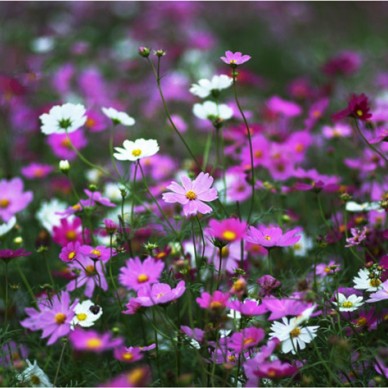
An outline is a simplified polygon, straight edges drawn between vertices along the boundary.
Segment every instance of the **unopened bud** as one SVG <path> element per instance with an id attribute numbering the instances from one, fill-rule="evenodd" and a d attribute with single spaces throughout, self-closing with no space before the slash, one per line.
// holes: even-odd
<path id="1" fill-rule="evenodd" d="M 144 46 L 140 46 L 138 49 L 138 51 L 139 55 L 145 58 L 149 57 L 150 53 L 150 49 L 149 48 Z"/>
<path id="2" fill-rule="evenodd" d="M 61 160 L 59 163 L 59 168 L 62 173 L 66 174 L 68 173 L 70 169 L 70 165 L 68 160 Z"/>
<path id="3" fill-rule="evenodd" d="M 166 51 L 165 51 L 161 49 L 157 50 L 154 50 L 154 55 L 158 56 L 156 57 L 161 57 L 166 55 Z"/>

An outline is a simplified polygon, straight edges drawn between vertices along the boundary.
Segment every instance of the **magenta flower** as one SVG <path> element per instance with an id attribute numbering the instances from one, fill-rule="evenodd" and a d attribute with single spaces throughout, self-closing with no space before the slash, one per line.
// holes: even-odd
<path id="1" fill-rule="evenodd" d="M 130 290 L 132 289 L 137 291 L 145 287 L 158 282 L 162 272 L 164 268 L 164 262 L 159 260 L 158 261 L 150 257 L 142 262 L 139 258 L 130 259 L 126 261 L 126 267 L 121 267 L 119 277 L 119 282 Z"/>
<path id="2" fill-rule="evenodd" d="M 114 358 L 122 362 L 126 363 L 130 363 L 135 362 L 142 359 L 143 358 L 142 349 L 138 347 L 129 347 L 121 346 L 114 349 Z"/>
<path id="3" fill-rule="evenodd" d="M 23 182 L 20 178 L 16 177 L 8 181 L 4 179 L 0 180 L 0 217 L 4 222 L 8 222 L 14 215 L 27 207 L 33 198 L 33 193 L 29 191 L 27 192 L 23 192 Z"/>
<path id="4" fill-rule="evenodd" d="M 312 304 L 305 303 L 301 301 L 295 300 L 295 298 L 283 299 L 277 299 L 272 297 L 262 298 L 262 306 L 272 313 L 268 318 L 268 320 L 274 320 L 290 315 L 294 316 L 300 314 L 308 308 L 312 306 Z"/>
<path id="5" fill-rule="evenodd" d="M 19 257 L 25 257 L 31 255 L 31 252 L 24 250 L 26 249 L 20 248 L 15 250 L 11 249 L 0 249 L 0 260 L 5 261 L 7 261 L 6 262 Z"/>
<path id="6" fill-rule="evenodd" d="M 141 367 L 137 367 L 129 371 L 127 371 L 117 376 L 111 380 L 103 384 L 102 386 L 111 388 L 116 387 L 121 387 L 119 388 L 128 387 L 146 387 L 150 385 L 151 379 L 151 369 L 147 366 L 143 366 Z"/>
<path id="7" fill-rule="evenodd" d="M 218 195 L 216 189 L 210 188 L 214 180 L 209 174 L 201 172 L 193 182 L 186 176 L 181 177 L 182 186 L 173 181 L 167 188 L 173 192 L 163 193 L 163 200 L 168 203 L 180 203 L 183 207 L 183 212 L 185 216 L 196 215 L 197 213 L 206 214 L 211 212 L 212 208 L 203 202 L 211 202 L 218 198 Z"/>
<path id="8" fill-rule="evenodd" d="M 111 258 L 111 254 L 113 257 L 116 253 L 117 252 L 113 249 L 112 248 L 112 252 L 110 248 L 100 245 L 95 247 L 87 245 L 84 245 L 80 247 L 80 252 L 84 255 L 88 257 L 93 260 L 98 260 L 103 262 L 107 262 Z"/>
<path id="9" fill-rule="evenodd" d="M 108 199 L 110 198 L 103 197 L 101 193 L 97 191 L 92 192 L 92 191 L 85 189 L 84 191 L 88 197 L 88 199 L 83 200 L 82 198 L 80 201 L 81 205 L 85 207 L 93 207 L 97 204 L 108 207 L 113 207 L 117 206 Z"/>
<path id="10" fill-rule="evenodd" d="M 281 286 L 281 283 L 277 279 L 270 275 L 264 275 L 258 279 L 257 282 L 260 287 L 260 296 L 265 296 L 270 295 L 273 291 Z"/>
<path id="11" fill-rule="evenodd" d="M 84 351 L 89 351 L 99 353 L 115 348 L 123 344 L 123 339 L 119 337 L 117 338 L 112 338 L 112 336 L 109 332 L 101 334 L 96 332 L 97 331 L 89 330 L 88 331 L 81 329 L 77 328 L 69 334 L 69 339 L 72 345 L 75 350 Z"/>
<path id="12" fill-rule="evenodd" d="M 205 331 L 201 329 L 197 328 L 192 329 L 188 326 L 181 325 L 180 327 L 181 331 L 191 338 L 198 342 L 202 342 L 204 340 L 205 336 Z"/>
<path id="13" fill-rule="evenodd" d="M 229 50 L 225 52 L 225 56 L 222 56 L 221 59 L 224 63 L 231 65 L 233 67 L 235 67 L 244 63 L 250 60 L 252 56 L 246 55 L 242 55 L 242 53 L 241 52 L 237 52 L 233 53 L 233 52 Z"/>
<path id="14" fill-rule="evenodd" d="M 75 314 L 73 310 L 78 301 L 76 299 L 71 305 L 70 294 L 67 292 L 63 292 L 51 298 L 49 302 L 47 301 L 38 304 L 39 310 L 31 308 L 26 308 L 25 312 L 30 316 L 19 323 L 24 327 L 33 331 L 42 330 L 42 338 L 46 338 L 49 337 L 47 344 L 50 345 L 54 344 L 59 338 L 69 334 L 71 330 L 71 322 Z"/>
<path id="15" fill-rule="evenodd" d="M 347 238 L 346 240 L 347 244 L 346 243 L 345 247 L 352 247 L 358 245 L 363 241 L 365 240 L 367 236 L 366 233 L 368 232 L 368 228 L 365 226 L 364 225 L 363 229 L 355 228 L 351 228 L 351 231 L 352 237 Z"/>
<path id="16" fill-rule="evenodd" d="M 209 227 L 208 232 L 214 237 L 221 240 L 226 242 L 239 241 L 245 237 L 247 227 L 247 223 L 236 218 L 230 218 L 228 219 L 220 220 L 220 221 L 212 219 L 209 223 Z"/>
<path id="17" fill-rule="evenodd" d="M 21 170 L 22 175 L 26 178 L 29 179 L 40 179 L 45 177 L 53 171 L 55 169 L 50 165 L 38 163 L 33 162 L 27 166 L 23 167 Z"/>
<path id="18" fill-rule="evenodd" d="M 300 240 L 301 236 L 297 234 L 302 229 L 298 228 L 292 229 L 283 234 L 282 229 L 278 227 L 273 225 L 267 226 L 263 225 L 259 225 L 259 227 L 257 228 L 250 226 L 247 234 L 246 241 L 251 243 L 258 244 L 267 248 L 293 246 Z"/>
<path id="19" fill-rule="evenodd" d="M 82 223 L 80 218 L 76 217 L 71 220 L 71 221 L 63 217 L 60 221 L 60 226 L 53 226 L 53 241 L 58 244 L 62 246 L 66 245 L 70 242 L 82 242 Z"/>
<path id="20" fill-rule="evenodd" d="M 228 303 L 228 307 L 233 310 L 240 312 L 241 315 L 248 316 L 255 316 L 263 314 L 267 312 L 268 310 L 266 306 L 262 304 L 259 305 L 258 301 L 257 301 L 253 299 L 245 299 L 244 301 L 234 300 Z"/>
<path id="21" fill-rule="evenodd" d="M 250 327 L 251 328 L 246 328 L 239 332 L 234 333 L 230 338 L 227 338 L 228 342 L 227 343 L 228 348 L 236 352 L 236 353 L 240 353 L 243 351 L 256 346 L 265 336 L 264 330 L 260 328 Z"/>
<path id="22" fill-rule="evenodd" d="M 75 242 L 71 242 L 66 245 L 66 246 L 62 247 L 62 249 L 59 255 L 60 260 L 66 263 L 68 263 L 72 262 L 76 259 L 80 259 L 80 256 L 84 257 L 83 253 L 81 251 L 81 244 L 77 241 Z"/>
<path id="23" fill-rule="evenodd" d="M 175 288 L 171 288 L 168 284 L 162 283 L 156 283 L 149 287 L 143 287 L 138 291 L 138 295 L 134 300 L 142 305 L 140 306 L 148 307 L 159 304 L 163 304 L 177 299 L 182 296 L 186 289 L 184 281 L 180 281 Z"/>
<path id="24" fill-rule="evenodd" d="M 217 290 L 212 295 L 206 292 L 202 292 L 201 296 L 197 298 L 196 299 L 196 300 L 200 307 L 204 309 L 208 309 L 218 311 L 224 309 L 227 305 L 227 303 L 229 299 L 229 293 L 222 293 L 221 291 Z"/>
<path id="25" fill-rule="evenodd" d="M 48 136 L 46 141 L 51 148 L 54 155 L 61 159 L 66 159 L 70 161 L 76 159 L 77 155 L 71 146 L 71 143 L 76 149 L 80 150 L 84 148 L 87 144 L 87 140 L 82 130 L 80 129 L 74 132 L 66 134 L 67 133 L 59 134 L 52 134 Z"/>
<path id="26" fill-rule="evenodd" d="M 348 105 L 345 109 L 338 112 L 332 115 L 332 120 L 335 121 L 341 120 L 347 117 L 353 117 L 362 121 L 368 121 L 372 116 L 370 109 L 368 97 L 363 93 L 359 95 L 353 94 L 350 99 Z"/>

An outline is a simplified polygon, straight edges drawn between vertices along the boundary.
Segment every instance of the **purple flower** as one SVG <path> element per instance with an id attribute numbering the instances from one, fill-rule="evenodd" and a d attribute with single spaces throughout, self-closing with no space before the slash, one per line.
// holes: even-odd
<path id="1" fill-rule="evenodd" d="M 182 186 L 173 181 L 167 188 L 173 192 L 163 193 L 163 200 L 168 203 L 180 203 L 183 207 L 184 216 L 196 215 L 197 213 L 206 214 L 211 212 L 212 208 L 203 202 L 211 202 L 218 198 L 218 195 L 216 189 L 210 188 L 214 180 L 209 174 L 201 172 L 193 182 L 186 175 L 181 177 Z"/>
<path id="2" fill-rule="evenodd" d="M 259 305 L 258 301 L 257 301 L 253 299 L 246 299 L 243 301 L 234 300 L 228 303 L 228 307 L 233 310 L 235 310 L 246 316 L 255 316 L 263 314 L 267 312 L 268 310 L 263 304 Z"/>
<path id="3" fill-rule="evenodd" d="M 338 112 L 332 115 L 332 120 L 337 121 L 341 120 L 347 117 L 353 117 L 362 121 L 367 121 L 373 116 L 370 112 L 369 101 L 367 96 L 363 93 L 359 95 L 353 94 L 350 99 L 348 105 L 345 109 Z"/>
<path id="4" fill-rule="evenodd" d="M 106 387 L 111 387 L 109 388 L 116 387 L 140 387 L 149 386 L 151 379 L 151 370 L 147 365 L 142 367 L 138 367 L 131 370 L 123 373 L 101 386 Z"/>
<path id="5" fill-rule="evenodd" d="M 19 323 L 24 327 L 33 331 L 42 330 L 42 338 L 46 338 L 49 337 L 47 344 L 50 345 L 54 344 L 59 338 L 69 334 L 71 330 L 71 322 L 75 314 L 73 310 L 78 301 L 76 299 L 71 305 L 70 294 L 67 292 L 61 292 L 60 294 L 56 295 L 48 301 L 43 301 L 38 304 L 39 310 L 32 308 L 26 308 L 25 312 L 30 316 Z"/>
<path id="6" fill-rule="evenodd" d="M 272 225 L 268 226 L 261 225 L 257 228 L 250 226 L 247 234 L 246 241 L 263 246 L 267 248 L 276 247 L 282 247 L 291 246 L 295 244 L 300 240 L 301 236 L 297 234 L 300 230 L 300 228 L 296 228 L 289 230 L 284 235 L 282 231 L 279 227 Z"/>
<path id="7" fill-rule="evenodd" d="M 277 279 L 270 275 L 264 275 L 258 279 L 257 282 L 260 287 L 261 291 L 261 293 L 260 291 L 261 296 L 266 296 L 271 294 L 273 290 L 274 290 L 280 287 L 281 285 L 280 281 L 277 280 Z"/>
<path id="8" fill-rule="evenodd" d="M 21 170 L 22 175 L 28 179 L 40 179 L 45 177 L 50 173 L 52 172 L 54 168 L 50 165 L 38 163 L 33 162 L 27 166 L 23 167 Z"/>
<path id="9" fill-rule="evenodd" d="M 236 353 L 240 353 L 243 351 L 256 346 L 265 336 L 264 330 L 260 328 L 251 327 L 244 329 L 240 332 L 235 333 L 229 338 L 224 337 L 224 340 L 228 340 L 227 344 L 228 348 L 236 352 Z"/>
<path id="10" fill-rule="evenodd" d="M 347 238 L 346 240 L 347 244 L 346 243 L 345 247 L 350 247 L 358 245 L 364 240 L 366 239 L 366 234 L 368 231 L 368 229 L 365 225 L 361 231 L 359 228 L 351 228 L 351 231 L 352 237 Z"/>
<path id="11" fill-rule="evenodd" d="M 285 316 L 290 315 L 294 316 L 300 314 L 308 308 L 312 306 L 312 304 L 305 303 L 291 298 L 289 299 L 278 299 L 271 297 L 263 298 L 262 302 L 262 306 L 272 313 L 267 320 L 275 320 L 281 318 Z"/>
<path id="12" fill-rule="evenodd" d="M 15 258 L 21 257 L 25 257 L 31 255 L 31 252 L 24 250 L 26 249 L 20 248 L 15 250 L 9 249 L 0 249 L 0 260 L 9 261 Z"/>
<path id="13" fill-rule="evenodd" d="M 89 351 L 98 353 L 115 348 L 123 344 L 123 339 L 119 337 L 120 338 L 113 338 L 109 332 L 101 334 L 95 331 L 91 330 L 86 331 L 82 329 L 77 328 L 69 334 L 69 339 L 72 345 L 75 350 L 85 351 Z"/>
<path id="14" fill-rule="evenodd" d="M 182 325 L 183 326 L 180 326 L 181 331 L 183 332 L 189 337 L 199 342 L 201 342 L 204 340 L 205 336 L 205 331 L 201 329 L 197 328 L 191 329 L 190 327 Z"/>
<path id="15" fill-rule="evenodd" d="M 126 266 L 120 269 L 119 282 L 130 290 L 132 289 L 137 291 L 143 288 L 159 281 L 159 279 L 164 268 L 164 264 L 163 261 L 158 261 L 150 257 L 146 259 L 142 263 L 139 258 L 130 259 L 126 261 Z"/>
<path id="16" fill-rule="evenodd" d="M 23 192 L 23 182 L 20 178 L 16 177 L 8 181 L 4 179 L 0 180 L 0 217 L 4 222 L 8 222 L 14 215 L 27 207 L 33 198 L 33 193 L 29 191 L 27 192 Z"/>
<path id="17" fill-rule="evenodd" d="M 171 288 L 168 284 L 162 283 L 156 283 L 149 287 L 141 288 L 138 292 L 138 297 L 134 298 L 136 302 L 140 303 L 142 306 L 147 307 L 159 304 L 163 304 L 177 299 L 182 296 L 186 289 L 184 281 L 180 281 L 176 287 L 177 288 Z"/>
<path id="18" fill-rule="evenodd" d="M 201 308 L 206 309 L 214 310 L 216 311 L 224 309 L 226 306 L 230 296 L 229 293 L 222 293 L 221 291 L 217 290 L 212 295 L 206 292 L 202 292 L 201 296 L 195 299 Z"/>
<path id="19" fill-rule="evenodd" d="M 250 60 L 252 56 L 246 55 L 242 55 L 242 53 L 241 52 L 237 52 L 233 53 L 233 52 L 229 50 L 225 52 L 225 56 L 222 56 L 221 59 L 224 63 L 231 65 L 233 67 L 235 67 L 244 63 Z"/>
<path id="20" fill-rule="evenodd" d="M 107 198 L 103 197 L 101 193 L 97 191 L 92 192 L 92 191 L 85 189 L 84 191 L 88 197 L 88 199 L 84 200 L 80 200 L 81 205 L 85 207 L 93 207 L 97 204 L 108 207 L 113 207 L 117 206 L 113 203 Z"/>
<path id="21" fill-rule="evenodd" d="M 114 358 L 118 360 L 125 363 L 130 363 L 135 362 L 142 359 L 143 357 L 142 353 L 142 349 L 138 347 L 129 347 L 121 346 L 114 349 Z"/>
<path id="22" fill-rule="evenodd" d="M 99 260 L 103 262 L 106 262 L 110 260 L 111 256 L 115 256 L 116 252 L 113 248 L 112 251 L 110 248 L 103 246 L 97 246 L 95 247 L 87 245 L 84 245 L 80 247 L 80 252 L 84 255 L 92 259 L 93 260 Z"/>

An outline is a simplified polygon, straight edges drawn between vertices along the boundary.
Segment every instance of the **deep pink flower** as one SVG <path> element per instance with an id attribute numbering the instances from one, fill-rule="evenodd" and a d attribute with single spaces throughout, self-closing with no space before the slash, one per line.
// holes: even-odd
<path id="1" fill-rule="evenodd" d="M 299 116 L 302 112 L 302 111 L 301 107 L 297 104 L 291 101 L 285 100 L 277 96 L 273 96 L 267 101 L 266 105 L 269 110 L 274 113 L 283 115 L 286 117 L 294 117 Z"/>
<path id="2" fill-rule="evenodd" d="M 59 257 L 63 262 L 68 263 L 72 262 L 76 259 L 80 259 L 80 256 L 84 257 L 84 256 L 80 249 L 81 248 L 81 244 L 77 241 L 73 242 L 69 242 L 66 246 L 62 247 L 62 249 L 59 255 Z"/>
<path id="3" fill-rule="evenodd" d="M 60 226 L 53 226 L 53 241 L 58 244 L 62 246 L 66 245 L 70 242 L 82 242 L 82 231 L 81 218 L 75 217 L 70 221 L 64 217 L 60 221 Z"/>
<path id="4" fill-rule="evenodd" d="M 142 288 L 158 282 L 162 272 L 164 268 L 164 261 L 156 260 L 150 257 L 142 262 L 139 258 L 130 259 L 126 261 L 126 267 L 121 267 L 119 277 L 119 282 L 130 290 L 132 289 L 136 291 L 140 290 Z"/>
<path id="5" fill-rule="evenodd" d="M 54 344 L 59 338 L 69 334 L 71 330 L 71 322 L 75 314 L 73 310 L 78 301 L 77 299 L 71 304 L 70 295 L 68 292 L 61 292 L 61 293 L 53 297 L 48 301 L 42 302 L 38 304 L 39 310 L 31 308 L 26 308 L 25 311 L 30 317 L 20 322 L 22 326 L 33 331 L 42 330 L 42 338 L 46 338 L 49 337 L 47 344 L 50 345 Z"/>
<path id="6" fill-rule="evenodd" d="M 243 301 L 235 300 L 228 302 L 227 306 L 231 309 L 237 311 L 241 313 L 241 315 L 250 316 L 254 316 L 261 315 L 267 312 L 268 311 L 267 307 L 262 304 L 259 304 L 257 300 L 251 299 L 246 299 Z"/>
<path id="7" fill-rule="evenodd" d="M 259 244 L 267 248 L 276 247 L 280 247 L 293 246 L 300 240 L 301 236 L 297 234 L 302 229 L 298 228 L 292 229 L 283 234 L 282 230 L 278 227 L 273 225 L 267 226 L 263 225 L 259 225 L 259 227 L 257 228 L 250 226 L 247 234 L 246 241 L 256 244 Z"/>
<path id="8" fill-rule="evenodd" d="M 352 247 L 358 245 L 367 238 L 366 234 L 368 231 L 368 229 L 365 225 L 362 229 L 356 228 L 351 228 L 351 231 L 352 237 L 347 238 L 346 240 L 347 244 L 346 243 L 345 247 Z"/>
<path id="9" fill-rule="evenodd" d="M 25 257 L 31 255 L 31 252 L 24 250 L 26 249 L 20 248 L 15 250 L 11 249 L 0 249 L 0 260 L 5 261 L 7 261 L 6 262 L 19 257 Z"/>
<path id="10" fill-rule="evenodd" d="M 347 107 L 345 109 L 338 112 L 332 115 L 332 120 L 337 121 L 341 120 L 347 117 L 353 117 L 362 121 L 366 121 L 372 117 L 370 110 L 368 97 L 363 93 L 359 95 L 352 94 Z"/>
<path id="11" fill-rule="evenodd" d="M 141 366 L 143 367 L 138 367 L 131 370 L 123 373 L 117 376 L 111 380 L 102 385 L 104 387 L 110 387 L 108 388 L 117 387 L 121 387 L 119 388 L 128 387 L 142 387 L 149 386 L 151 379 L 151 369 L 147 366 Z"/>
<path id="12" fill-rule="evenodd" d="M 334 57 L 328 60 L 324 65 L 322 69 L 325 74 L 330 76 L 341 75 L 350 75 L 356 72 L 360 68 L 361 62 L 361 58 L 359 54 L 355 52 L 351 51 L 345 51 L 340 53 Z"/>
<path id="13" fill-rule="evenodd" d="M 228 242 L 240 241 L 245 235 L 247 227 L 247 223 L 236 218 L 230 218 L 224 219 L 219 221 L 214 219 L 210 220 L 209 225 L 208 231 L 213 237 L 223 241 Z"/>
<path id="14" fill-rule="evenodd" d="M 23 192 L 23 182 L 20 178 L 16 177 L 8 181 L 4 179 L 0 180 L 0 217 L 4 222 L 8 222 L 14 215 L 27 207 L 33 198 L 33 193 L 29 191 L 27 192 Z"/>
<path id="15" fill-rule="evenodd" d="M 95 331 L 91 330 L 87 331 L 79 328 L 77 328 L 69 334 L 69 339 L 72 345 L 75 350 L 84 351 L 89 351 L 99 353 L 115 348 L 123 344 L 123 339 L 119 337 L 117 338 L 112 338 L 112 336 L 109 332 L 101 334 Z"/>
<path id="16" fill-rule="evenodd" d="M 177 299 L 182 296 L 186 289 L 184 281 L 180 281 L 175 288 L 171 288 L 168 284 L 162 283 L 157 283 L 153 284 L 149 287 L 145 287 L 141 288 L 138 292 L 138 297 L 134 298 L 136 302 L 140 303 L 142 306 L 147 307 L 159 304 L 163 304 Z"/>
<path id="17" fill-rule="evenodd" d="M 113 207 L 117 206 L 108 199 L 110 198 L 103 197 L 101 193 L 97 191 L 93 192 L 87 189 L 84 190 L 87 196 L 89 198 L 85 200 L 81 199 L 80 202 L 82 206 L 87 207 L 93 207 L 97 204 L 108 207 Z"/>
<path id="18" fill-rule="evenodd" d="M 52 172 L 54 168 L 50 165 L 39 163 L 37 163 L 33 162 L 26 166 L 21 169 L 21 172 L 24 177 L 28 179 L 40 179 L 45 177 Z"/>
<path id="19" fill-rule="evenodd" d="M 104 262 L 110 261 L 111 255 L 113 256 L 117 253 L 116 252 L 113 248 L 111 251 L 110 247 L 106 247 L 101 245 L 95 247 L 88 245 L 82 245 L 84 246 L 80 247 L 80 252 L 84 255 L 88 257 L 93 260 L 98 260 Z"/>
<path id="20" fill-rule="evenodd" d="M 240 332 L 233 333 L 231 337 L 227 339 L 227 344 L 228 348 L 236 352 L 236 353 L 240 353 L 243 351 L 256 346 L 265 336 L 264 330 L 260 328 L 251 327 L 244 329 Z M 226 339 L 226 337 L 223 338 Z"/>
<path id="21" fill-rule="evenodd" d="M 265 296 L 270 295 L 273 291 L 281 286 L 281 283 L 277 279 L 270 275 L 264 275 L 258 279 L 257 282 L 260 287 L 260 296 Z"/>
<path id="22" fill-rule="evenodd" d="M 229 50 L 225 52 L 225 56 L 222 56 L 221 59 L 224 63 L 231 65 L 233 67 L 235 67 L 244 63 L 250 60 L 252 56 L 246 55 L 242 55 L 242 53 L 241 52 L 237 52 L 233 53 L 233 52 Z"/>
<path id="23" fill-rule="evenodd" d="M 271 312 L 271 314 L 267 320 L 274 320 L 290 315 L 295 316 L 300 314 L 308 308 L 312 306 L 312 304 L 307 303 L 294 299 L 296 298 L 279 299 L 271 297 L 262 299 L 262 305 L 267 308 L 267 310 Z"/>
<path id="24" fill-rule="evenodd" d="M 122 362 L 126 363 L 130 363 L 135 362 L 142 359 L 143 358 L 142 349 L 138 347 L 129 347 L 121 346 L 114 349 L 114 358 Z"/>
<path id="25" fill-rule="evenodd" d="M 74 160 L 77 156 L 77 155 L 71 146 L 71 143 L 79 151 L 87 145 L 87 140 L 81 129 L 77 130 L 68 134 L 52 134 L 48 136 L 46 141 L 51 148 L 54 155 L 61 159 Z"/>
<path id="26" fill-rule="evenodd" d="M 214 180 L 209 174 L 201 172 L 193 182 L 186 175 L 181 177 L 182 186 L 173 181 L 167 188 L 173 192 L 163 193 L 163 200 L 168 203 L 180 203 L 183 207 L 184 216 L 196 215 L 197 213 L 206 214 L 211 212 L 212 208 L 203 202 L 211 202 L 218 198 L 218 195 L 216 189 L 210 188 Z"/>
<path id="27" fill-rule="evenodd" d="M 196 299 L 196 300 L 200 307 L 204 309 L 208 309 L 217 311 L 226 308 L 230 295 L 229 293 L 222 293 L 221 291 L 217 290 L 212 295 L 206 292 L 202 292 L 201 296 L 197 298 Z"/>
<path id="28" fill-rule="evenodd" d="M 205 331 L 201 329 L 197 328 L 191 329 L 190 327 L 182 325 L 183 326 L 180 326 L 181 331 L 184 333 L 189 337 L 197 341 L 197 342 L 201 342 L 204 340 L 205 336 Z"/>

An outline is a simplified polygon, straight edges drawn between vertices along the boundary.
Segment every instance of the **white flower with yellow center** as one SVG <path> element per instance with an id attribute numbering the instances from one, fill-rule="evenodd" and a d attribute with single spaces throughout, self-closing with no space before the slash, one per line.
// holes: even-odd
<path id="1" fill-rule="evenodd" d="M 354 289 L 363 290 L 371 292 L 373 292 L 377 291 L 383 287 L 381 285 L 382 283 L 379 277 L 373 276 L 368 269 L 364 268 L 363 268 L 358 271 L 358 276 L 353 278 L 354 288 Z"/>
<path id="2" fill-rule="evenodd" d="M 41 368 L 37 364 L 36 359 L 33 364 L 27 359 L 26 362 L 28 367 L 24 371 L 17 375 L 16 374 L 16 378 L 23 386 L 40 387 L 53 387 L 53 386 L 48 377 Z"/>
<path id="3" fill-rule="evenodd" d="M 95 304 L 90 300 L 86 300 L 80 303 L 79 303 L 74 307 L 74 311 L 75 315 L 71 322 L 71 328 L 74 329 L 76 325 L 83 327 L 90 327 L 94 325 L 94 322 L 100 318 L 103 312 L 101 307 Z"/>
<path id="4" fill-rule="evenodd" d="M 48 114 L 46 113 L 41 115 L 40 119 L 42 123 L 41 130 L 44 134 L 48 135 L 53 134 L 61 134 L 74 132 L 85 124 L 87 119 L 85 115 L 86 111 L 84 106 L 80 104 L 75 104 L 67 103 L 60 106 L 55 106 L 51 108 Z"/>
<path id="5" fill-rule="evenodd" d="M 361 306 L 364 304 L 363 299 L 361 296 L 356 296 L 358 295 L 353 294 L 348 297 L 341 293 L 338 293 L 337 298 L 337 302 L 333 302 L 334 305 L 338 306 L 339 311 L 342 312 L 351 312 L 356 310 Z"/>
<path id="6" fill-rule="evenodd" d="M 115 147 L 116 153 L 114 153 L 114 157 L 118 160 L 123 161 L 136 161 L 143 158 L 152 156 L 156 154 L 159 150 L 159 146 L 156 140 L 151 139 L 147 140 L 141 138 L 134 141 L 126 140 L 123 143 L 123 148 Z"/>
<path id="7" fill-rule="evenodd" d="M 297 350 L 299 349 L 303 350 L 306 346 L 306 344 L 311 342 L 317 335 L 316 332 L 319 326 L 308 326 L 304 327 L 300 326 L 301 320 L 296 317 L 290 319 L 283 317 L 282 319 L 283 323 L 278 321 L 274 322 L 271 327 L 270 339 L 277 338 L 281 343 L 282 352 L 296 354 Z"/>
<path id="8" fill-rule="evenodd" d="M 213 121 L 218 120 L 225 120 L 229 119 L 233 117 L 233 111 L 228 105 L 224 104 L 217 104 L 212 101 L 206 101 L 202 104 L 194 104 L 193 111 L 195 116 L 201 119 L 208 119 Z"/>
<path id="9" fill-rule="evenodd" d="M 108 108 L 102 107 L 102 111 L 107 117 L 111 119 L 114 125 L 120 124 L 126 126 L 131 126 L 135 124 L 135 120 L 126 113 L 124 112 L 117 111 L 116 109 L 112 108 Z"/>
<path id="10" fill-rule="evenodd" d="M 36 212 L 36 217 L 45 229 L 51 234 L 55 226 L 60 226 L 61 222 L 60 222 L 63 217 L 57 212 L 62 212 L 69 208 L 67 204 L 54 198 L 49 201 L 42 203 L 37 213 Z M 70 217 L 69 220 L 73 218 Z"/>
<path id="11" fill-rule="evenodd" d="M 199 80 L 197 84 L 192 84 L 190 91 L 193 94 L 201 98 L 208 97 L 212 91 L 219 91 L 227 88 L 231 86 L 233 82 L 232 78 L 226 75 L 214 75 L 211 80 L 203 79 Z"/>

